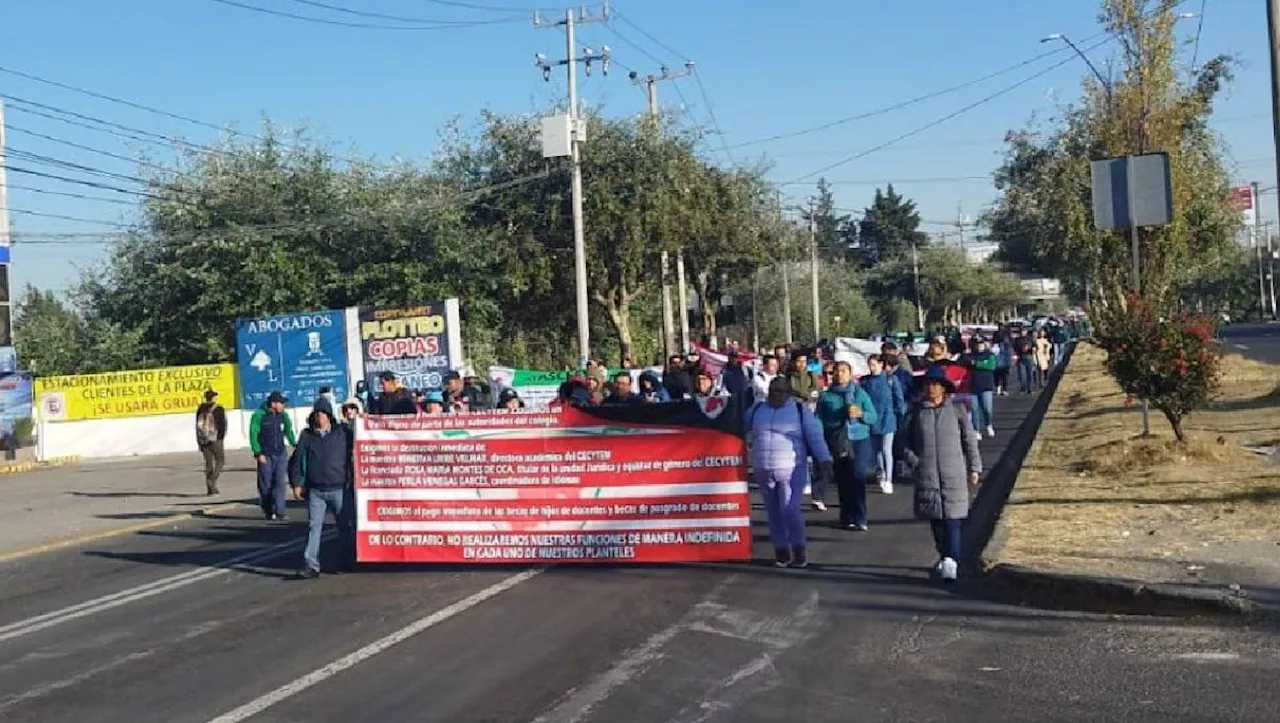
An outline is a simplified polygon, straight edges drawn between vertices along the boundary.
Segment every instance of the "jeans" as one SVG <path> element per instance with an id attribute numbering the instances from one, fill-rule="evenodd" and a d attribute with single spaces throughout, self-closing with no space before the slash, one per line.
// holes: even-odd
<path id="1" fill-rule="evenodd" d="M 995 382 L 997 390 L 1001 392 L 1007 392 L 1009 385 L 1009 367 L 1000 367 L 995 370 Z"/>
<path id="2" fill-rule="evenodd" d="M 958 561 L 961 556 L 961 531 L 964 520 L 945 519 L 947 520 L 931 520 L 931 528 L 937 553 L 940 557 L 953 559 Z"/>
<path id="3" fill-rule="evenodd" d="M 868 520 L 866 481 L 875 464 L 875 452 L 870 438 L 858 440 L 851 440 L 852 455 L 836 458 L 834 464 L 834 474 L 840 501 L 839 521 L 843 525 L 866 525 Z"/>
<path id="4" fill-rule="evenodd" d="M 350 553 L 354 548 L 352 522 L 354 507 L 351 491 L 343 489 L 317 489 L 313 488 L 308 490 L 308 536 L 303 556 L 305 567 L 317 572 L 321 570 L 319 557 L 322 532 L 326 514 L 332 512 L 339 531 L 339 544 L 342 551 L 344 565 L 350 562 Z"/>
<path id="5" fill-rule="evenodd" d="M 807 476 L 807 469 L 802 461 L 793 468 L 777 470 L 754 469 L 753 476 L 762 496 L 767 515 L 769 534 L 775 550 L 788 551 L 806 546 L 805 523 L 799 506 Z"/>
<path id="6" fill-rule="evenodd" d="M 885 483 L 891 484 L 894 477 L 894 460 L 895 432 L 889 432 L 884 434 L 877 435 L 873 434 L 870 440 L 875 456 L 877 465 L 882 474 L 882 478 Z"/>
<path id="7" fill-rule="evenodd" d="M 988 426 L 994 426 L 994 392 L 990 391 L 972 393 L 971 417 L 974 429 L 980 433 Z"/>
<path id="8" fill-rule="evenodd" d="M 1035 384 L 1037 389 L 1043 389 L 1046 383 L 1048 374 L 1048 370 L 1037 366 L 1035 370 Z"/>
<path id="9" fill-rule="evenodd" d="M 225 454 L 224 443 L 221 439 L 200 445 L 200 450 L 204 459 L 206 488 L 208 493 L 213 494 L 218 491 L 218 480 L 225 464 Z"/>
<path id="10" fill-rule="evenodd" d="M 1035 366 L 1032 360 L 1028 357 L 1024 357 L 1019 359 L 1017 367 L 1017 374 L 1021 393 L 1031 393 L 1035 380 Z"/>
<path id="11" fill-rule="evenodd" d="M 812 465 L 806 465 L 806 475 L 810 490 L 810 496 L 813 501 L 824 502 L 826 493 L 827 481 L 822 475 L 817 473 L 817 469 Z"/>
<path id="12" fill-rule="evenodd" d="M 1054 343 L 1052 348 L 1053 350 L 1053 364 L 1056 366 L 1062 363 L 1065 353 L 1065 343 Z"/>
<path id="13" fill-rule="evenodd" d="M 265 455 L 266 463 L 258 463 L 257 470 L 258 491 L 260 496 L 260 505 L 264 515 L 286 514 L 287 468 L 288 456 L 282 453 Z"/>

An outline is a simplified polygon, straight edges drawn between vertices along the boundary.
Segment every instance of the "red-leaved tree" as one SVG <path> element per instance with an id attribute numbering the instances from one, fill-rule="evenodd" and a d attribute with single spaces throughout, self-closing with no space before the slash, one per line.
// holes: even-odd
<path id="1" fill-rule="evenodd" d="M 1095 339 L 1108 354 L 1107 370 L 1131 398 L 1145 400 L 1167 418 L 1177 439 L 1183 443 L 1187 440 L 1181 423 L 1187 414 L 1206 405 L 1218 388 L 1220 371 L 1220 350 L 1214 335 L 1214 322 L 1210 317 L 1192 316 L 1184 310 L 1164 314 L 1132 292 L 1126 298 L 1124 308 L 1116 306 L 1108 310 L 1095 331 Z"/>

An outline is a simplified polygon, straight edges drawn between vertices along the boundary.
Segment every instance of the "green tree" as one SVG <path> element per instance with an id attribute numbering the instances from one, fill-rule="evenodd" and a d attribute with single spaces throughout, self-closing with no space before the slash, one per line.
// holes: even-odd
<path id="1" fill-rule="evenodd" d="M 137 365 L 145 366 L 149 360 L 139 353 L 137 335 L 105 321 L 87 319 L 72 305 L 64 302 L 51 292 L 45 292 L 29 285 L 24 290 L 15 309 L 14 329 L 17 353 L 25 368 L 43 376 L 78 374 L 117 370 Z"/>
<path id="2" fill-rule="evenodd" d="M 824 261 L 849 261 L 850 249 L 848 234 L 851 222 L 851 215 L 837 212 L 834 196 L 830 184 L 822 176 L 817 183 L 814 195 L 803 212 L 802 217 L 806 224 L 813 223 L 819 254 Z"/>
<path id="3" fill-rule="evenodd" d="M 859 261 L 866 267 L 874 266 L 909 252 L 913 246 L 924 246 L 928 241 L 927 235 L 919 230 L 920 218 L 914 202 L 902 197 L 890 183 L 884 191 L 877 189 L 871 206 L 867 207 L 859 223 L 857 237 Z"/>

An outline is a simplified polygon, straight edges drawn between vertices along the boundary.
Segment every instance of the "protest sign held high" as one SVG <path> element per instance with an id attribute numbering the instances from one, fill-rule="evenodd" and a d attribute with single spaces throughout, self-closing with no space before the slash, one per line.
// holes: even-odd
<path id="1" fill-rule="evenodd" d="M 359 313 L 361 345 L 364 359 L 364 379 L 371 390 L 377 388 L 377 376 L 386 370 L 395 373 L 403 386 L 412 389 L 441 390 L 445 373 L 462 366 L 462 350 L 458 300 L 454 299 L 403 309 L 361 309 Z"/>
<path id="2" fill-rule="evenodd" d="M 639 562 L 749 559 L 751 542 L 745 444 L 732 427 L 734 414 L 709 418 L 692 402 L 636 407 L 558 408 L 513 412 L 361 418 L 357 432 L 356 457 L 357 550 L 360 561 L 427 562 Z"/>

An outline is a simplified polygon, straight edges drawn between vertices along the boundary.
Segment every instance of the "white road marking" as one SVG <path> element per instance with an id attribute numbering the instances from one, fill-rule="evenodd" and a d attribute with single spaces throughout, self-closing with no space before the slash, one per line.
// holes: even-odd
<path id="1" fill-rule="evenodd" d="M 215 566 L 185 572 L 23 620 L 0 627 L 0 642 L 24 636 L 68 622 L 233 572 L 244 565 L 299 550 L 304 546 L 306 540 L 295 540 L 289 542 L 277 544 L 229 559 Z M 325 537 L 333 537 L 332 532 Z"/>
<path id="2" fill-rule="evenodd" d="M 1233 346 L 1238 349 L 1247 351 L 1249 348 L 1249 346 L 1242 344 L 1237 343 L 1233 343 Z"/>
<path id="3" fill-rule="evenodd" d="M 258 714 L 277 704 L 375 656 L 400 643 L 517 586 L 541 573 L 545 567 L 526 571 L 505 579 L 427 616 L 350 654 L 212 720 L 211 723 L 238 723 Z"/>
<path id="4" fill-rule="evenodd" d="M 1234 661 L 1240 658 L 1239 654 L 1228 652 L 1197 652 L 1180 654 L 1174 656 L 1179 659 L 1200 662 L 1209 662 Z"/>
<path id="5" fill-rule="evenodd" d="M 554 707 L 536 718 L 532 723 L 577 723 L 585 719 L 594 707 L 605 700 L 617 689 L 637 676 L 662 657 L 662 649 L 679 634 L 689 629 L 697 620 L 706 615 L 714 604 L 710 601 L 718 595 L 738 576 L 734 575 L 721 582 L 704 598 L 672 625 L 654 634 L 638 647 L 626 652 L 615 666 L 593 680 L 584 688 L 572 690 Z"/>

